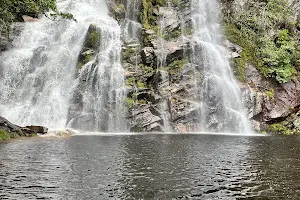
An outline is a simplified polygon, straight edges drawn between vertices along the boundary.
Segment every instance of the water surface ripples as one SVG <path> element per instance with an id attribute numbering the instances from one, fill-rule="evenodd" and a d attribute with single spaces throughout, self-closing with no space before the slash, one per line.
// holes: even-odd
<path id="1" fill-rule="evenodd" d="M 18 140 L 0 144 L 0 199 L 229 199 L 300 199 L 300 159 L 298 155 L 300 148 L 300 137 L 251 137 L 216 135 L 162 135 L 82 136 L 77 136 L 69 138 L 41 138 Z"/>

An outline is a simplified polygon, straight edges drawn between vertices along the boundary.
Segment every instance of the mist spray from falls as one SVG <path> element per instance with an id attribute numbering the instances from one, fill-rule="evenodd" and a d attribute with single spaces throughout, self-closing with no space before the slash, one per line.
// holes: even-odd
<path id="1" fill-rule="evenodd" d="M 243 106 L 241 100 L 241 96 L 240 91 L 231 71 L 229 62 L 225 56 L 227 54 L 221 45 L 222 39 L 218 14 L 219 14 L 220 6 L 217 0 L 191 0 L 192 18 L 192 22 L 194 30 L 192 38 L 192 62 L 203 75 L 201 80 L 198 80 L 201 86 L 198 92 L 200 103 L 200 120 L 199 125 L 200 131 L 219 132 L 242 132 L 240 133 L 250 132 L 248 121 L 243 111 Z"/>
<path id="2" fill-rule="evenodd" d="M 58 2 L 58 9 L 64 12 L 71 12 L 78 21 L 66 20 L 51 21 L 45 17 L 34 23 L 27 23 L 19 38 L 15 42 L 15 47 L 0 57 L 0 72 L 1 76 L 0 85 L 2 93 L 0 97 L 0 115 L 6 117 L 14 123 L 21 125 L 29 125 L 33 124 L 42 125 L 52 128 L 60 128 L 65 127 L 68 119 L 68 126 L 96 131 L 112 131 L 125 130 L 124 120 L 123 91 L 124 80 L 122 67 L 120 61 L 121 44 L 120 39 L 120 28 L 116 21 L 109 17 L 105 0 L 90 0 L 86 1 L 74 0 L 63 0 Z M 102 30 L 101 39 L 101 44 L 98 49 L 96 57 L 82 68 L 76 80 L 78 55 L 85 39 L 86 31 L 91 23 Z M 70 103 L 78 89 L 78 85 L 83 85 L 84 89 L 81 93 L 81 108 L 71 115 L 72 107 Z M 82 126 L 78 122 L 84 123 L 88 118 L 90 127 Z"/>

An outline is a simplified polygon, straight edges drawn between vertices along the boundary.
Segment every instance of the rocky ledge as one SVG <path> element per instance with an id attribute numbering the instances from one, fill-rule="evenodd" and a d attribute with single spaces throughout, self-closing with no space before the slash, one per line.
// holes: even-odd
<path id="1" fill-rule="evenodd" d="M 35 136 L 39 134 L 45 134 L 48 132 L 48 128 L 41 126 L 30 126 L 22 127 L 14 124 L 10 122 L 6 119 L 5 118 L 0 116 L 0 141 L 3 140 L 7 140 L 12 138 L 25 137 L 30 137 Z"/>

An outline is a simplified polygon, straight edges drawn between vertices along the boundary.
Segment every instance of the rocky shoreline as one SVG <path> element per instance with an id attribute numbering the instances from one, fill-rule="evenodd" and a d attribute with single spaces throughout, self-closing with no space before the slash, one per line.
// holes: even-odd
<path id="1" fill-rule="evenodd" d="M 32 137 L 38 135 L 43 135 L 47 133 L 48 132 L 48 128 L 41 126 L 30 126 L 22 127 L 14 124 L 10 122 L 6 119 L 5 118 L 0 116 L 0 141 L 2 140 L 6 140 L 14 138 L 25 137 Z"/>

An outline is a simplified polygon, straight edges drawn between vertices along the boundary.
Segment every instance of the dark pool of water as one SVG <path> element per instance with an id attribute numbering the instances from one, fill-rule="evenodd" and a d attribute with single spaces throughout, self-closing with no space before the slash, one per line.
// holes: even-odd
<path id="1" fill-rule="evenodd" d="M 7 143 L 0 143 L 0 199 L 89 199 L 219 199 L 300 199 L 300 137 L 249 137 L 217 135 L 128 135 L 126 136 L 79 136 L 63 139 L 49 139 L 41 138 L 11 141 Z"/>

